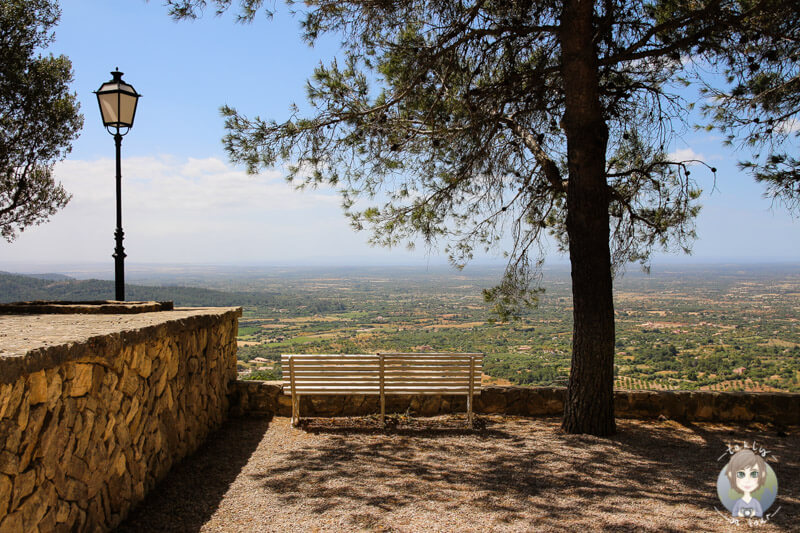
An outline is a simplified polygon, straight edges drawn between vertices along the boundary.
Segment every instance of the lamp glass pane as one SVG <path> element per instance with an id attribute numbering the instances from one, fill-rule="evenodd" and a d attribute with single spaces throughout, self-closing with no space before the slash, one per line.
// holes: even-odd
<path id="1" fill-rule="evenodd" d="M 131 126 L 133 122 L 136 106 L 137 98 L 128 94 L 122 93 L 120 95 L 120 99 L 119 122 L 125 126 Z"/>
<path id="2" fill-rule="evenodd" d="M 106 94 L 97 94 L 104 124 L 108 125 L 117 123 L 119 119 L 119 115 L 117 107 L 117 93 L 110 93 Z"/>

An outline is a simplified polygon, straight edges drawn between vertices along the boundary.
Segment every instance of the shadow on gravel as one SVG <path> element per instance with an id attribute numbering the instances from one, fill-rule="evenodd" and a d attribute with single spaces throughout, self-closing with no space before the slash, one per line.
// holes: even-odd
<path id="1" fill-rule="evenodd" d="M 206 523 L 216 510 L 230 486 L 246 464 L 269 428 L 270 418 L 236 418 L 228 421 L 218 430 L 210 435 L 205 443 L 193 454 L 174 466 L 170 472 L 131 513 L 127 519 L 114 531 L 128 533 L 155 532 L 197 532 Z"/>
<path id="2" fill-rule="evenodd" d="M 386 416 L 386 425 L 382 427 L 377 416 L 324 418 L 310 418 L 302 419 L 298 429 L 311 434 L 348 435 L 395 435 L 416 436 L 428 438 L 463 436 L 489 437 L 500 439 L 510 437 L 499 428 L 487 429 L 487 418 L 475 415 L 472 429 L 467 426 L 466 418 L 462 416 L 441 416 L 433 418 L 420 418 L 402 415 L 391 415 Z"/>
<path id="3" fill-rule="evenodd" d="M 771 428 L 743 427 L 712 429 L 691 424 L 619 422 L 619 433 L 610 438 L 562 434 L 554 420 L 551 430 L 526 431 L 524 421 L 513 427 L 500 420 L 488 420 L 484 429 L 471 431 L 456 427 L 438 427 L 423 423 L 383 430 L 356 422 L 315 419 L 297 429 L 311 438 L 297 440 L 294 449 L 281 452 L 272 467 L 254 476 L 264 491 L 274 494 L 285 506 L 301 505 L 315 513 L 348 513 L 350 509 L 371 509 L 371 513 L 350 516 L 353 528 L 391 527 L 380 520 L 383 513 L 434 505 L 446 509 L 464 505 L 520 525 L 532 506 L 537 508 L 536 521 L 525 527 L 558 530 L 568 523 L 571 529 L 597 529 L 598 512 L 617 516 L 613 527 L 634 531 L 680 531 L 693 524 L 698 527 L 712 526 L 716 530 L 714 507 L 722 507 L 716 496 L 716 477 L 726 461 L 716 461 L 726 451 L 726 443 L 769 439 L 771 450 L 781 461 L 776 465 L 785 507 L 795 508 L 800 482 L 797 447 L 800 442 L 797 433 L 786 438 L 770 436 Z M 631 510 L 645 508 L 652 503 L 679 513 L 672 519 L 627 515 L 618 506 Z M 789 527 L 797 513 L 785 511 L 772 522 L 780 528 Z M 687 503 L 699 509 L 700 522 L 688 521 L 682 512 Z M 463 496 L 469 503 L 457 500 Z"/>

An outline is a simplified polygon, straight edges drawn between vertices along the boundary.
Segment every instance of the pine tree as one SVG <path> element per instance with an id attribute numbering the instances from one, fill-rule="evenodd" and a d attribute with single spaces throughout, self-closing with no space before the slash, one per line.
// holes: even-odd
<path id="1" fill-rule="evenodd" d="M 42 223 L 68 202 L 69 196 L 62 186 L 56 183 L 52 173 L 54 163 L 66 156 L 82 125 L 82 118 L 75 95 L 69 92 L 68 84 L 72 81 L 71 62 L 64 56 L 42 56 L 41 51 L 54 39 L 51 30 L 58 20 L 60 13 L 55 2 L 47 0 L 4 0 L 0 5 L 0 235 L 10 242 L 27 227 Z"/>
<path id="2" fill-rule="evenodd" d="M 295 106 L 287 121 L 251 119 L 225 106 L 227 134 L 223 140 L 231 159 L 254 173 L 280 162 L 289 164 L 289 177 L 301 186 L 329 185 L 340 188 L 345 209 L 356 229 L 370 228 L 373 243 L 388 246 L 413 243 L 419 237 L 429 246 L 443 244 L 455 266 L 465 265 L 477 249 L 497 247 L 510 240 L 507 270 L 498 286 L 485 292 L 503 318 L 514 315 L 518 305 L 535 303 L 543 237 L 551 234 L 571 259 L 574 313 L 573 350 L 563 428 L 569 432 L 608 435 L 615 431 L 613 408 L 614 315 L 611 280 L 629 262 L 647 263 L 653 249 L 690 249 L 699 194 L 686 161 L 670 160 L 665 149 L 687 121 L 687 104 L 679 95 L 679 76 L 685 73 L 687 57 L 717 55 L 744 18 L 739 0 L 314 0 L 305 4 L 302 37 L 311 42 L 324 33 L 336 33 L 344 44 L 341 59 L 316 69 L 307 87 L 313 113 L 305 117 Z M 194 17 L 207 3 L 201 0 L 170 1 L 176 17 Z M 240 0 L 242 20 L 250 20 L 262 4 L 257 0 Z M 231 1 L 215 0 L 218 10 L 228 9 Z"/>

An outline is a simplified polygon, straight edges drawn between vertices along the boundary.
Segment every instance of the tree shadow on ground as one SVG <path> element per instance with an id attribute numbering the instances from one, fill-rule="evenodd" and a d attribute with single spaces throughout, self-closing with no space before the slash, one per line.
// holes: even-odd
<path id="1" fill-rule="evenodd" d="M 228 421 L 208 437 L 205 443 L 193 454 L 174 466 L 170 472 L 131 513 L 128 517 L 115 531 L 122 533 L 161 532 L 198 532 L 214 513 L 231 485 L 258 446 L 269 427 L 271 419 L 265 418 L 236 418 Z"/>
<path id="2" fill-rule="evenodd" d="M 781 462 L 774 466 L 779 478 L 783 511 L 772 520 L 771 527 L 791 529 L 798 515 L 800 483 L 798 427 L 789 437 L 768 436 L 756 426 L 707 427 L 673 422 L 619 421 L 619 433 L 610 438 L 563 434 L 556 419 L 524 419 L 513 417 L 484 417 L 485 428 L 477 430 L 427 427 L 395 428 L 385 431 L 369 427 L 338 427 L 334 424 L 314 421 L 297 430 L 310 437 L 296 442 L 292 449 L 282 451 L 254 479 L 283 505 L 303 506 L 315 513 L 337 513 L 348 515 L 353 528 L 392 528 L 392 513 L 418 507 L 432 513 L 475 509 L 496 521 L 495 527 L 534 529 L 605 529 L 646 531 L 725 530 L 724 510 L 716 495 L 716 478 L 728 459 L 720 459 L 728 443 L 757 440 L 766 444 Z M 714 507 L 723 511 L 718 517 Z"/>

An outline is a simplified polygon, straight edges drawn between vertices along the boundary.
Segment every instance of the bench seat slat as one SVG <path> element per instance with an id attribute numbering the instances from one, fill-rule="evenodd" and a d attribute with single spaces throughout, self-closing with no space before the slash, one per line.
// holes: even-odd
<path id="1" fill-rule="evenodd" d="M 374 354 L 281 354 L 281 357 L 308 358 L 318 358 L 322 357 L 333 358 L 345 358 L 349 359 L 356 358 L 374 358 L 378 356 Z"/>
<path id="2" fill-rule="evenodd" d="M 320 385 L 310 386 L 303 386 L 297 385 L 295 393 L 304 395 L 323 394 L 379 394 L 379 387 L 375 386 L 372 387 L 366 386 L 343 387 L 339 385 L 324 386 Z M 407 386 L 387 387 L 384 388 L 386 394 L 466 394 L 466 387 L 462 386 L 452 386 L 440 385 L 442 386 L 424 387 Z M 480 390 L 476 389 L 473 394 L 480 395 Z M 290 391 L 284 393 L 290 395 Z"/>
<path id="3" fill-rule="evenodd" d="M 380 380 L 374 378 L 362 376 L 324 376 L 320 375 L 299 379 L 295 377 L 295 385 L 301 386 L 307 383 L 325 382 L 328 383 L 355 383 L 379 385 Z M 465 387 L 469 385 L 469 377 L 429 376 L 423 379 L 400 377 L 392 379 L 385 378 L 384 382 L 386 386 L 402 383 L 418 383 L 422 384 L 431 383 L 446 383 L 463 384 Z M 472 381 L 475 382 L 474 376 Z"/>
<path id="4" fill-rule="evenodd" d="M 407 376 L 412 377 L 441 376 L 469 376 L 469 369 L 386 369 L 383 374 L 387 377 Z M 300 378 L 317 375 L 345 375 L 349 374 L 356 375 L 379 375 L 379 369 L 343 369 L 339 368 L 323 369 L 305 369 L 295 367 L 295 376 Z M 477 371 L 472 374 L 479 375 Z"/>
<path id="5" fill-rule="evenodd" d="M 385 361 L 385 368 L 389 369 L 390 368 L 467 368 L 470 363 L 469 361 L 457 362 L 448 361 L 444 362 L 403 362 L 403 364 L 394 364 L 388 361 Z"/>
<path id="6" fill-rule="evenodd" d="M 449 381 L 468 384 L 470 377 L 469 375 L 459 376 L 453 376 L 432 375 L 428 376 L 384 376 L 384 383 L 413 382 L 420 382 L 418 383 Z M 378 384 L 380 380 L 374 376 L 348 374 L 344 375 L 333 375 L 317 374 L 319 375 L 301 376 L 295 376 L 295 383 L 298 384 L 322 380 L 327 381 L 352 381 L 369 382 Z"/>
<path id="7" fill-rule="evenodd" d="M 384 353 L 380 354 L 350 354 L 346 355 L 334 354 L 281 354 L 282 359 L 291 357 L 297 360 L 326 358 L 333 359 L 374 359 L 382 356 L 386 359 L 400 360 L 405 359 L 469 359 L 473 357 L 477 359 L 485 357 L 483 354 L 466 354 L 462 353 L 454 354 L 414 353 L 405 353 L 401 354 L 391 353 Z"/>
<path id="8" fill-rule="evenodd" d="M 295 364 L 294 367 L 296 372 L 309 371 L 336 371 L 343 372 L 347 371 L 360 372 L 372 372 L 379 373 L 379 365 L 361 366 L 326 366 L 322 365 L 314 366 L 310 365 L 306 366 Z M 284 369 L 288 367 L 288 365 L 284 365 Z"/>
<path id="9" fill-rule="evenodd" d="M 421 353 L 413 352 L 380 352 L 377 354 L 386 357 L 440 357 L 444 356 L 453 357 L 484 357 L 483 353 L 452 352 L 419 352 Z"/>

